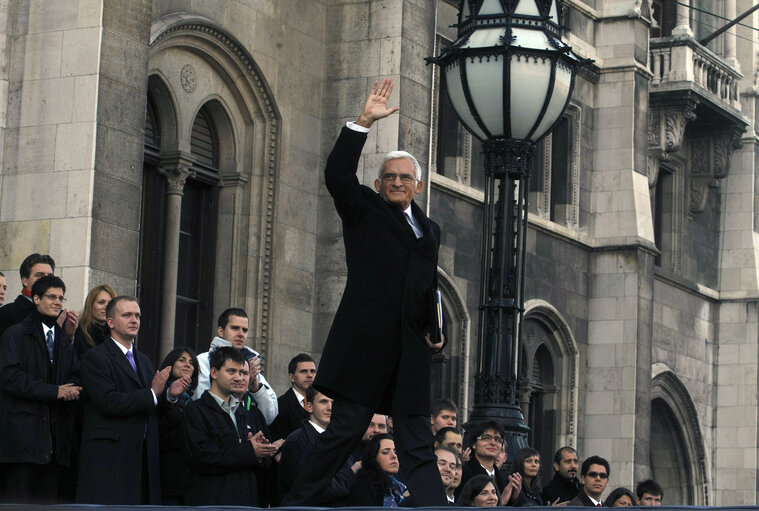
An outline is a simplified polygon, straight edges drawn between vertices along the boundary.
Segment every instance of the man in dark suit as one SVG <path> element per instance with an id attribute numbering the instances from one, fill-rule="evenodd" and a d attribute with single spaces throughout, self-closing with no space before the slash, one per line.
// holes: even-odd
<path id="1" fill-rule="evenodd" d="M 307 354 L 301 353 L 291 359 L 288 365 L 288 374 L 292 385 L 290 389 L 278 398 L 278 414 L 270 427 L 274 439 L 284 438 L 297 429 L 309 418 L 309 412 L 306 407 L 306 391 L 312 384 L 317 371 L 313 358 Z"/>
<path id="2" fill-rule="evenodd" d="M 569 501 L 567 506 L 603 507 L 602 495 L 606 487 L 610 473 L 609 464 L 607 460 L 599 456 L 591 456 L 583 462 L 581 469 L 581 480 L 582 488 L 574 499 Z"/>
<path id="3" fill-rule="evenodd" d="M 461 483 L 456 492 L 457 497 L 468 480 L 477 475 L 486 475 L 493 480 L 502 505 L 515 502 L 521 490 L 521 475 L 517 473 L 507 476 L 497 467 L 496 460 L 500 453 L 504 451 L 506 446 L 504 429 L 497 421 L 487 421 L 475 424 L 471 432 L 471 455 L 469 460 L 463 464 Z"/>
<path id="4" fill-rule="evenodd" d="M 65 285 L 61 279 L 51 274 L 38 279 L 32 287 L 32 296 L 35 309 L 23 321 L 8 328 L 0 341 L 0 417 L 0 461 L 3 471 L 1 486 L 3 500 L 7 502 L 53 504 L 58 502 L 58 482 L 71 465 L 76 411 L 73 401 L 78 399 L 81 387 L 77 386 L 79 363 L 73 344 L 76 325 L 68 325 L 65 332 L 56 322 L 62 310 L 65 290 Z"/>
<path id="5" fill-rule="evenodd" d="M 306 392 L 306 405 L 310 412 L 309 420 L 305 422 L 288 436 L 282 448 L 282 454 L 279 467 L 279 490 L 282 497 L 290 490 L 308 455 L 312 451 L 318 437 L 324 432 L 331 420 L 333 400 L 309 386 Z M 355 474 L 361 468 L 361 463 L 357 461 L 352 463 L 349 459 L 332 479 L 323 493 L 319 496 L 317 501 L 319 506 L 341 507 L 355 482 Z"/>
<path id="6" fill-rule="evenodd" d="M 140 308 L 135 298 L 126 296 L 117 296 L 110 301 L 106 309 L 106 321 L 110 330 L 111 338 L 87 351 L 81 362 L 81 375 L 85 391 L 83 401 L 84 416 L 77 501 L 82 503 L 136 505 L 143 504 L 160 505 L 160 488 L 158 436 L 156 406 L 169 406 L 164 392 L 171 365 L 156 373 L 149 358 L 135 349 L 134 342 L 140 327 Z M 172 396 L 179 396 L 183 390 L 181 379 L 174 382 L 170 390 Z"/>
<path id="7" fill-rule="evenodd" d="M 380 166 L 373 190 L 359 184 L 356 173 L 369 126 L 400 109 L 386 107 L 394 84 L 386 78 L 379 85 L 375 82 L 359 119 L 343 129 L 327 161 L 325 182 L 342 223 L 348 275 L 345 290 L 326 342 L 313 387 L 334 399 L 333 418 L 326 432 L 321 436 L 283 505 L 311 505 L 354 450 L 374 412 L 392 414 L 395 442 L 405 482 L 419 506 L 447 505 L 432 447 L 433 440 L 429 425 L 430 405 L 430 371 L 432 352 L 443 347 L 434 306 L 440 230 L 412 200 L 423 188 L 421 169 L 413 155 L 399 151 L 389 153 Z"/>
<path id="8" fill-rule="evenodd" d="M 31 292 L 34 282 L 45 275 L 52 275 L 55 268 L 55 263 L 51 256 L 34 253 L 26 257 L 22 263 L 19 270 L 21 281 L 23 287 L 21 293 L 15 300 L 0 307 L 0 338 L 6 329 L 13 325 L 21 322 L 35 310 Z M 78 325 L 78 316 L 74 315 L 76 319 Z M 66 315 L 64 317 L 60 319 L 66 319 Z"/>

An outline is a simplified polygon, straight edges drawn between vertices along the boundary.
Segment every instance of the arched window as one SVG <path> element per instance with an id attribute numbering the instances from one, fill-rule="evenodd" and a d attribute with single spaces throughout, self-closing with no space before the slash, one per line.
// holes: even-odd
<path id="1" fill-rule="evenodd" d="M 438 269 L 438 284 L 443 300 L 443 310 L 448 336 L 448 344 L 444 350 L 433 356 L 431 371 L 431 399 L 443 397 L 451 399 L 458 405 L 459 411 L 458 423 L 462 424 L 466 421 L 468 408 L 469 382 L 470 318 L 462 296 L 452 279 L 442 270 Z"/>
<path id="2" fill-rule="evenodd" d="M 191 138 L 191 153 L 196 159 L 192 175 L 185 183 L 183 192 L 180 225 L 179 260 L 177 283 L 175 334 L 176 344 L 192 346 L 201 351 L 208 344 L 210 334 L 214 331 L 213 308 L 216 236 L 218 219 L 219 148 L 210 105 L 204 105 L 199 111 L 193 123 Z"/>
<path id="3" fill-rule="evenodd" d="M 651 392 L 650 459 L 651 477 L 661 485 L 668 502 L 676 502 L 683 505 L 710 505 L 709 499 L 706 451 L 700 429 L 698 412 L 688 390 L 679 378 L 664 364 L 658 363 L 652 368 L 654 376 L 651 383 Z"/>
<path id="4" fill-rule="evenodd" d="M 522 374 L 526 377 L 521 396 L 523 413 L 527 424 L 531 429 L 528 435 L 528 443 L 540 452 L 544 467 L 549 467 L 555 450 L 564 445 L 577 446 L 577 421 L 578 407 L 577 403 L 579 354 L 576 342 L 566 322 L 558 311 L 545 301 L 535 299 L 525 302 L 525 317 L 523 324 Z M 547 484 L 553 475 L 551 470 L 543 469 L 541 476 L 543 485 Z"/>

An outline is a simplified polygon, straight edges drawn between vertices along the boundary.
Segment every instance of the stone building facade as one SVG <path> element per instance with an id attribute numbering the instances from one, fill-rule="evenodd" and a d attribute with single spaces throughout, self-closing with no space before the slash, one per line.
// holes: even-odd
<path id="1" fill-rule="evenodd" d="M 477 349 L 483 180 L 480 145 L 455 121 L 437 70 L 423 61 L 455 38 L 456 0 L 0 0 L 0 268 L 8 277 L 10 298 L 18 292 L 17 266 L 29 252 L 51 253 L 68 288 L 69 304 L 82 304 L 88 289 L 104 281 L 140 298 L 144 315 L 140 345 L 155 361 L 175 345 L 190 345 L 204 352 L 215 330 L 214 317 L 227 306 L 245 307 L 251 318 L 250 343 L 264 355 L 265 373 L 280 394 L 287 388 L 286 362 L 302 350 L 319 357 L 346 278 L 339 220 L 323 184 L 322 167 L 341 124 L 357 116 L 372 80 L 387 76 L 398 84 L 394 97 L 402 110 L 371 131 L 358 172 L 361 182 L 372 185 L 382 154 L 401 147 L 425 162 L 425 188 L 418 201 L 443 228 L 439 274 L 451 336 L 450 348 L 435 360 L 434 394 L 454 397 L 465 413 L 471 406 Z M 564 0 L 565 41 L 595 64 L 578 76 L 571 105 L 555 131 L 540 144 L 531 183 L 524 337 L 524 413 L 547 470 L 553 449 L 566 444 L 611 460 L 612 486 L 627 485 L 652 475 L 664 485 L 666 504 L 756 505 L 758 492 L 759 186 L 757 179 L 757 84 L 758 14 L 713 41 L 698 42 L 753 4 L 748 0 Z"/>

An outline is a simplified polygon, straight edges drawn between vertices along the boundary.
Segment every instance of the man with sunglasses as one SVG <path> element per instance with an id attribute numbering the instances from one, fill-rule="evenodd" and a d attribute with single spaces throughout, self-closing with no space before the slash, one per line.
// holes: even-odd
<path id="1" fill-rule="evenodd" d="M 334 400 L 333 417 L 326 431 L 319 437 L 296 482 L 282 503 L 286 506 L 308 506 L 317 504 L 316 498 L 356 447 L 374 413 L 393 415 L 394 437 L 406 484 L 419 506 L 444 506 L 447 502 L 432 448 L 433 439 L 430 427 L 430 373 L 432 352 L 442 349 L 444 342 L 439 332 L 434 304 L 440 229 L 412 199 L 424 188 L 421 169 L 416 159 L 407 152 L 395 151 L 387 154 L 380 165 L 373 189 L 360 184 L 356 174 L 369 129 L 375 122 L 399 111 L 398 107 L 389 108 L 387 104 L 393 88 L 391 79 L 374 83 L 361 115 L 343 129 L 327 161 L 325 183 L 334 203 L 341 224 L 347 264 L 347 280 L 344 292 L 325 345 L 313 387 Z M 337 232 L 341 226 L 324 226 L 325 232 Z"/>
<path id="2" fill-rule="evenodd" d="M 52 275 L 46 275 L 37 279 L 31 287 L 31 298 L 35 308 L 23 321 L 8 328 L 0 340 L 0 415 L 4 418 L 0 423 L 0 492 L 4 502 L 54 504 L 59 500 L 59 480 L 64 477 L 71 466 L 75 420 L 77 409 L 72 401 L 78 400 L 82 387 L 78 385 L 79 363 L 73 343 L 76 326 L 67 324 L 66 331 L 56 322 L 63 308 L 66 286 L 60 278 Z"/>
<path id="3" fill-rule="evenodd" d="M 567 504 L 570 507 L 575 506 L 598 507 L 603 507 L 602 495 L 607 485 L 610 472 L 609 464 L 607 460 L 599 456 L 591 456 L 583 462 L 581 469 L 581 480 L 582 488 L 576 497 Z"/>

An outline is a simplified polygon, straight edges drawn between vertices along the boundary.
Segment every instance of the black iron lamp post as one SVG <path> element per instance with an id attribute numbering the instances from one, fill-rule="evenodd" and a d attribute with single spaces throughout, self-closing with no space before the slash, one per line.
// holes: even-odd
<path id="1" fill-rule="evenodd" d="M 501 422 L 506 429 L 509 455 L 527 444 L 527 428 L 520 407 L 519 389 L 520 385 L 521 323 L 523 311 L 524 267 L 530 169 L 537 141 L 550 132 L 561 118 L 571 97 L 577 68 L 587 62 L 580 58 L 562 41 L 558 15 L 561 0 L 459 0 L 458 39 L 442 50 L 441 55 L 427 60 L 441 67 L 450 99 L 460 121 L 473 135 L 484 142 L 486 212 L 483 225 L 483 242 L 478 372 L 475 378 L 475 402 L 469 424 L 490 420 Z"/>

